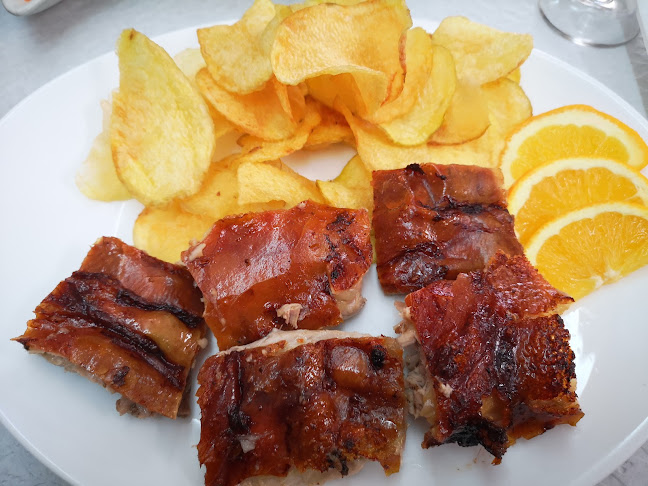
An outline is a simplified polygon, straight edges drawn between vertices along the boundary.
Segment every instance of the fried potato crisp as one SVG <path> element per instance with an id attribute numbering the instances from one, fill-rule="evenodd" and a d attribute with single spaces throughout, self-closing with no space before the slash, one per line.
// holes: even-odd
<path id="1" fill-rule="evenodd" d="M 173 204 L 166 207 L 146 208 L 141 212 L 136 221 L 133 230 L 133 240 L 136 247 L 159 259 L 172 263 L 180 262 L 180 254 L 189 247 L 191 240 L 200 240 L 211 227 L 216 219 L 184 212 L 177 205 Z"/>
<path id="2" fill-rule="evenodd" d="M 502 79 L 483 85 L 483 90 L 491 117 L 495 119 L 500 127 L 505 136 L 515 127 L 527 119 L 532 116 L 532 107 L 530 101 L 521 87 L 515 82 L 507 78 L 500 78 Z"/>
<path id="3" fill-rule="evenodd" d="M 408 9 L 402 0 L 370 0 L 352 5 L 321 4 L 299 10 L 285 19 L 278 27 L 271 52 L 271 63 L 275 75 L 283 84 L 294 85 L 322 75 L 334 76 L 344 74 L 350 75 L 353 79 L 343 78 L 345 84 L 356 83 L 357 93 L 365 107 L 357 107 L 372 113 L 387 98 L 390 86 L 395 76 L 402 75 L 399 53 L 400 36 L 412 25 Z"/>
<path id="4" fill-rule="evenodd" d="M 335 207 L 356 209 L 365 208 L 371 212 L 373 205 L 373 192 L 371 184 L 371 173 L 365 166 L 360 157 L 356 155 L 347 163 L 341 172 L 334 180 L 326 181 L 318 180 L 317 185 L 321 191 L 327 203 Z"/>
<path id="5" fill-rule="evenodd" d="M 323 203 L 324 199 L 315 182 L 308 179 L 294 171 L 279 160 L 263 162 L 247 161 L 240 163 L 237 171 L 238 191 L 238 200 L 240 204 L 264 203 L 279 200 L 285 201 L 287 207 L 292 207 L 304 200 L 310 199 L 315 202 Z"/>
<path id="6" fill-rule="evenodd" d="M 307 150 L 316 150 L 337 143 L 344 143 L 351 146 L 355 146 L 355 140 L 352 132 L 346 120 L 342 114 L 320 103 L 317 103 L 317 109 L 320 115 L 320 120 L 319 124 L 315 126 L 309 135 L 307 140 L 303 148 Z"/>
<path id="7" fill-rule="evenodd" d="M 80 191 L 88 198 L 103 201 L 114 201 L 132 199 L 131 194 L 118 177 L 114 166 L 110 144 L 110 120 L 112 112 L 112 104 L 104 99 L 101 103 L 103 115 L 103 131 L 95 138 L 89 154 L 77 172 L 75 182 Z"/>
<path id="8" fill-rule="evenodd" d="M 401 93 L 391 101 L 380 106 L 375 113 L 368 115 L 366 119 L 377 124 L 384 123 L 400 117 L 408 113 L 417 101 L 421 92 L 428 82 L 432 68 L 433 58 L 432 52 L 433 46 L 430 38 L 426 31 L 420 28 L 416 28 L 406 31 L 405 48 L 401 54 L 401 64 L 405 67 L 406 73 Z"/>
<path id="9" fill-rule="evenodd" d="M 199 71 L 207 66 L 206 65 L 199 48 L 189 48 L 180 52 L 173 57 L 176 64 L 194 86 L 198 89 L 198 85 L 196 82 L 196 76 Z M 234 126 L 222 115 L 211 106 L 209 105 L 209 111 L 214 127 L 214 136 L 217 139 L 234 130 Z"/>
<path id="10" fill-rule="evenodd" d="M 196 78 L 200 91 L 210 104 L 241 131 L 266 140 L 279 140 L 289 137 L 294 133 L 298 124 L 291 113 L 286 112 L 277 92 L 277 84 L 269 80 L 261 90 L 245 95 L 231 93 L 217 83 L 206 69 L 202 69 L 197 73 Z M 291 89 L 299 90 L 298 86 Z"/>
<path id="11" fill-rule="evenodd" d="M 432 134 L 439 128 L 443 121 L 445 113 L 451 101 L 456 85 L 456 77 L 453 58 L 449 51 L 443 47 L 431 44 L 430 38 L 423 29 L 415 29 L 408 32 L 408 46 L 411 40 L 430 47 L 428 52 L 431 59 L 431 68 L 424 83 L 415 97 L 415 102 L 406 114 L 380 125 L 392 140 L 398 144 L 411 146 L 426 142 Z"/>
<path id="12" fill-rule="evenodd" d="M 489 107 L 487 99 L 479 85 L 460 81 L 457 85 L 440 127 L 431 136 L 430 141 L 439 144 L 458 144 L 473 140 L 484 134 L 490 124 L 489 113 Z"/>
<path id="13" fill-rule="evenodd" d="M 269 56 L 261 44 L 261 40 L 266 28 L 275 16 L 275 6 L 271 0 L 257 0 L 235 25 L 218 25 L 207 28 L 198 29 L 197 34 L 203 56 L 210 74 L 218 85 L 233 93 L 242 94 L 248 94 L 261 89 L 272 76 L 272 69 Z"/>
<path id="14" fill-rule="evenodd" d="M 497 158 L 504 142 L 499 128 L 491 125 L 481 137 L 463 144 L 445 145 L 426 143 L 410 146 L 402 146 L 394 144 L 379 128 L 359 118 L 353 116 L 347 109 L 345 115 L 355 137 L 358 154 L 369 170 L 377 170 L 403 168 L 412 163 L 464 164 L 476 165 L 484 167 L 495 167 L 498 162 Z"/>
<path id="15" fill-rule="evenodd" d="M 215 146 L 214 129 L 208 108 L 200 94 L 164 50 L 138 31 L 128 29 L 121 34 L 117 49 L 119 59 L 120 79 L 119 91 L 114 95 L 110 137 L 112 154 L 118 177 L 135 197 L 145 205 L 163 205 L 175 197 L 186 196 L 196 192 L 209 165 Z"/>
<path id="16" fill-rule="evenodd" d="M 280 209 L 285 207 L 285 202 L 274 199 L 259 202 L 243 203 L 239 202 L 239 193 L 237 181 L 238 168 L 242 163 L 259 160 L 254 153 L 242 155 L 235 154 L 212 164 L 199 191 L 190 197 L 179 201 L 179 205 L 182 210 L 194 214 L 208 217 L 215 221 L 229 215 L 274 209 Z"/>
<path id="17" fill-rule="evenodd" d="M 531 53 L 533 46 L 533 40 L 530 35 L 504 32 L 484 25 L 473 22 L 464 17 L 449 17 L 443 20 L 432 36 L 433 43 L 443 46 L 450 50 L 454 58 L 459 79 L 480 85 L 506 76 L 520 66 Z"/>
<path id="18" fill-rule="evenodd" d="M 320 123 L 321 119 L 319 103 L 310 100 L 307 104 L 305 109 L 306 113 L 303 120 L 297 128 L 294 134 L 287 138 L 275 141 L 267 141 L 261 138 L 246 134 L 240 137 L 237 142 L 241 147 L 243 153 L 250 154 L 251 160 L 265 161 L 279 159 L 299 150 L 305 145 L 313 129 Z"/>

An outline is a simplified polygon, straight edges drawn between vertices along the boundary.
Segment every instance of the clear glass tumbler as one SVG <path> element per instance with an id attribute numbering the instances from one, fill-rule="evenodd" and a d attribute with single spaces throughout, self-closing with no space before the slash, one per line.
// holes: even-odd
<path id="1" fill-rule="evenodd" d="M 539 0 L 539 7 L 546 20 L 555 28 L 566 37 L 579 44 L 605 46 L 611 46 L 623 44 L 635 37 L 639 31 L 639 26 L 636 15 L 637 9 L 637 0 Z"/>

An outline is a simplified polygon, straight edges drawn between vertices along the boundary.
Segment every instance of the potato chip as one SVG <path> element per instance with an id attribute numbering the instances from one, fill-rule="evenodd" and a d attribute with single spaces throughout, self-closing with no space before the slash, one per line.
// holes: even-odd
<path id="1" fill-rule="evenodd" d="M 270 81 L 273 85 L 280 104 L 285 113 L 296 123 L 297 123 L 304 118 L 306 108 L 305 95 L 307 91 L 305 84 L 294 86 L 287 86 L 281 83 L 273 76 Z"/>
<path id="2" fill-rule="evenodd" d="M 247 155 L 234 154 L 218 162 L 212 164 L 199 191 L 190 197 L 178 201 L 180 209 L 190 213 L 209 217 L 215 221 L 228 215 L 259 211 L 269 209 L 279 209 L 285 206 L 284 201 L 271 200 L 265 201 L 261 204 L 240 204 L 238 186 L 236 181 L 239 165 L 243 162 L 256 159 Z"/>
<path id="3" fill-rule="evenodd" d="M 317 184 L 323 195 L 327 203 L 333 206 L 341 208 L 350 208 L 354 209 L 365 208 L 371 212 L 373 208 L 373 191 L 371 183 L 372 178 L 372 174 L 365 166 L 360 157 L 356 155 L 347 163 L 340 174 L 334 180 L 328 181 L 317 180 Z"/>
<path id="4" fill-rule="evenodd" d="M 195 81 L 195 76 L 202 68 L 206 67 L 206 65 L 200 49 L 196 48 L 187 48 L 176 54 L 173 58 L 174 61 L 178 67 L 190 81 Z"/>
<path id="5" fill-rule="evenodd" d="M 521 87 L 513 81 L 507 78 L 502 78 L 498 80 L 487 84 L 482 87 L 486 98 L 491 117 L 496 120 L 503 134 L 507 135 L 513 128 L 517 126 L 525 120 L 532 116 L 532 107 L 530 101 Z"/>
<path id="6" fill-rule="evenodd" d="M 520 67 L 519 67 L 509 73 L 506 77 L 512 81 L 517 82 L 515 83 L 519 84 L 521 80 L 521 71 Z"/>
<path id="7" fill-rule="evenodd" d="M 292 136 L 288 138 L 276 141 L 267 141 L 255 136 L 246 134 L 240 137 L 237 143 L 241 146 L 243 154 L 247 154 L 246 160 L 257 161 L 266 161 L 279 159 L 299 150 L 305 145 L 312 131 L 321 122 L 321 117 L 317 102 L 311 100 L 307 103 L 306 114 L 303 120 Z"/>
<path id="8" fill-rule="evenodd" d="M 244 95 L 262 89 L 272 75 L 272 68 L 268 53 L 262 46 L 261 39 L 267 26 L 275 16 L 275 5 L 269 0 L 256 0 L 250 8 L 242 17 L 240 21 L 232 25 L 218 25 L 208 28 L 198 29 L 197 34 L 203 56 L 210 74 L 219 86 L 233 93 Z"/>
<path id="9" fill-rule="evenodd" d="M 399 55 L 400 36 L 412 25 L 409 11 L 402 0 L 370 0 L 352 5 L 339 5 L 324 3 L 300 10 L 287 17 L 278 27 L 271 52 L 272 67 L 276 77 L 285 84 L 294 85 L 322 75 L 351 75 L 357 86 L 356 95 L 360 97 L 367 113 L 374 111 L 386 98 L 395 73 L 402 72 Z M 351 83 L 346 76 L 344 83 Z"/>
<path id="10" fill-rule="evenodd" d="M 499 153 L 503 146 L 503 138 L 497 126 L 491 125 L 482 136 L 476 139 L 462 144 L 450 145 L 443 145 L 428 143 L 411 146 L 402 146 L 395 144 L 377 127 L 361 119 L 354 117 L 346 107 L 340 106 L 355 136 L 358 154 L 368 169 L 372 171 L 377 170 L 402 168 L 412 163 L 466 164 L 493 167 L 497 166 Z"/>
<path id="11" fill-rule="evenodd" d="M 355 5 L 363 2 L 367 0 L 307 0 L 302 4 L 304 7 L 318 5 L 324 3 L 329 3 L 339 5 Z"/>
<path id="12" fill-rule="evenodd" d="M 231 93 L 216 83 L 205 68 L 197 73 L 196 80 L 202 94 L 212 106 L 228 120 L 243 132 L 251 134 L 266 140 L 280 140 L 291 136 L 295 131 L 298 123 L 284 110 L 277 94 L 275 82 L 269 81 L 262 90 L 245 95 Z"/>
<path id="13" fill-rule="evenodd" d="M 264 203 L 275 200 L 281 200 L 286 202 L 287 207 L 292 207 L 302 201 L 309 199 L 313 201 L 323 203 L 324 199 L 316 183 L 302 176 L 284 164 L 279 160 L 266 162 L 257 162 L 251 161 L 243 162 L 239 165 L 237 174 L 238 188 L 238 200 L 240 204 Z"/>
<path id="14" fill-rule="evenodd" d="M 173 57 L 176 64 L 189 80 L 198 90 L 198 86 L 195 79 L 198 72 L 206 66 L 199 48 L 189 48 L 180 52 Z M 208 104 L 209 111 L 214 127 L 214 137 L 217 139 L 234 130 L 234 126 L 222 115 Z"/>
<path id="15" fill-rule="evenodd" d="M 75 178 L 75 182 L 80 191 L 88 198 L 103 201 L 114 201 L 131 199 L 132 195 L 119 179 L 114 166 L 110 144 L 110 135 L 109 131 L 112 106 L 109 101 L 103 100 L 101 104 L 103 115 L 103 130 L 95 139 L 87 157 L 80 167 Z"/>
<path id="16" fill-rule="evenodd" d="M 426 31 L 421 28 L 414 28 L 406 32 L 405 48 L 402 54 L 401 64 L 405 67 L 406 72 L 402 89 L 398 96 L 390 102 L 386 102 L 374 113 L 364 118 L 374 123 L 378 124 L 387 122 L 404 115 L 410 111 L 419 98 L 420 94 L 430 77 L 430 73 L 432 69 L 433 55 L 432 51 L 433 47 L 432 42 Z"/>
<path id="17" fill-rule="evenodd" d="M 433 133 L 430 139 L 431 142 L 441 144 L 454 144 L 463 143 L 480 137 L 490 125 L 489 110 L 487 100 L 480 86 L 460 81 L 457 85 L 441 125 L 438 130 Z"/>
<path id="18" fill-rule="evenodd" d="M 379 125 L 388 135 L 395 142 L 402 145 L 416 145 L 426 142 L 434 131 L 440 127 L 443 121 L 444 115 L 451 101 L 456 85 L 456 77 L 453 58 L 449 51 L 443 47 L 431 44 L 430 38 L 423 29 L 415 29 L 409 32 L 420 34 L 413 38 L 420 40 L 420 44 L 429 46 L 429 52 L 432 57 L 432 65 L 427 78 L 420 91 L 415 98 L 415 102 L 407 113 L 390 121 Z"/>
<path id="19" fill-rule="evenodd" d="M 179 204 L 182 210 L 198 215 L 208 216 L 215 220 L 220 219 L 233 211 L 238 204 L 238 190 L 235 182 L 238 165 L 239 154 L 234 154 L 220 161 L 212 163 L 203 181 L 203 184 L 198 192 L 190 197 L 179 200 Z"/>
<path id="20" fill-rule="evenodd" d="M 432 36 L 433 42 L 443 46 L 450 50 L 455 60 L 457 75 L 460 80 L 480 85 L 506 76 L 520 66 L 531 53 L 533 46 L 532 36 L 525 34 L 508 33 L 471 21 L 464 17 L 449 17 L 443 20 Z"/>
<path id="21" fill-rule="evenodd" d="M 138 31 L 130 29 L 123 32 L 118 43 L 120 78 L 119 91 L 114 95 L 111 123 L 111 149 L 118 177 L 135 197 L 145 205 L 162 205 L 175 197 L 183 197 L 196 192 L 209 165 L 215 148 L 214 128 L 207 105 L 199 93 L 164 50 Z"/>
<path id="22" fill-rule="evenodd" d="M 179 262 L 181 253 L 189 247 L 191 240 L 200 240 L 211 227 L 215 220 L 211 218 L 183 212 L 176 204 L 165 207 L 154 208 L 148 207 L 142 211 L 135 222 L 133 229 L 133 240 L 136 247 L 155 257 L 171 263 Z"/>
<path id="23" fill-rule="evenodd" d="M 305 81 L 308 88 L 309 95 L 323 104 L 328 107 L 334 107 L 334 102 L 338 99 L 354 113 L 363 116 L 367 116 L 369 111 L 354 77 L 349 72 L 337 75 L 320 75 Z"/>
<path id="24" fill-rule="evenodd" d="M 351 146 L 355 146 L 355 140 L 352 132 L 346 120 L 342 114 L 320 103 L 316 104 L 321 119 L 319 124 L 313 128 L 303 148 L 307 150 L 316 150 L 337 143 L 344 143 Z"/>

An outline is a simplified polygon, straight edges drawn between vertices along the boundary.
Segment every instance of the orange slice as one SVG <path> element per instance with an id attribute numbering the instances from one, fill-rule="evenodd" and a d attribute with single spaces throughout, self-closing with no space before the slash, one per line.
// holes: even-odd
<path id="1" fill-rule="evenodd" d="M 531 237 L 527 246 L 527 257 L 531 262 L 552 285 L 578 299 L 590 293 L 604 284 L 613 282 L 648 263 L 648 208 L 634 204 L 616 202 L 592 205 L 567 213 L 549 222 Z"/>
<path id="2" fill-rule="evenodd" d="M 526 244 L 529 239 L 540 227 L 556 217 L 571 211 L 591 204 L 607 202 L 629 202 L 648 206 L 648 179 L 635 169 L 614 160 L 593 158 L 569 158 L 548 162 L 526 173 L 510 189 L 508 199 L 508 209 L 515 217 L 515 229 L 521 244 Z"/>
<path id="3" fill-rule="evenodd" d="M 519 178 L 531 169 L 549 161 L 571 157 L 597 157 L 613 159 L 639 169 L 648 165 L 648 146 L 635 131 L 615 118 L 600 112 L 587 105 L 570 105 L 531 118 L 517 128 L 509 137 L 500 159 L 500 167 L 504 176 L 504 185 L 509 187 Z"/>

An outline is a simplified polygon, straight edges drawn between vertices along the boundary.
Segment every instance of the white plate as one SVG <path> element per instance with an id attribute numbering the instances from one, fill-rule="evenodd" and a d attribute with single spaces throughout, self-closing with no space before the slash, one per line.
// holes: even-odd
<path id="1" fill-rule="evenodd" d="M 0 144 L 4 171 L 0 180 L 1 229 L 0 254 L 5 256 L 0 285 L 0 419 L 19 440 L 44 463 L 72 483 L 100 485 L 202 485 L 204 472 L 199 468 L 195 446 L 199 436 L 199 412 L 194 402 L 191 418 L 174 421 L 163 418 L 140 420 L 115 413 L 113 396 L 97 385 L 30 355 L 10 338 L 21 334 L 36 305 L 63 279 L 76 270 L 92 242 L 101 235 L 116 235 L 131 243 L 132 223 L 141 207 L 136 203 L 103 203 L 86 200 L 74 186 L 74 175 L 101 126 L 100 102 L 119 84 L 115 54 L 107 54 L 58 78 L 31 95 L 0 121 Z M 411 422 L 401 472 L 385 479 L 376 463 L 369 466 L 353 479 L 353 484 L 413 484 L 446 485 L 559 484 L 590 485 L 605 477 L 648 438 L 648 353 L 644 352 L 648 336 L 644 302 L 648 293 L 648 267 L 583 299 L 565 315 L 577 357 L 578 391 L 585 416 L 576 427 L 561 426 L 529 441 L 521 440 L 509 450 L 500 466 L 490 466 L 491 457 L 482 449 L 449 445 L 427 450 L 419 448 L 426 427 L 423 422 Z M 648 140 L 648 123 L 632 108 L 604 86 L 549 55 L 535 51 L 523 68 L 523 85 L 537 113 L 575 102 L 589 104 L 626 122 Z M 390 298 L 382 296 L 372 267 L 363 290 L 369 302 L 361 314 L 341 328 L 393 335 L 392 327 L 398 320 Z M 333 178 L 350 155 L 349 150 L 331 151 L 320 156 L 337 163 L 310 165 L 292 157 L 292 163 L 311 176 Z M 186 29 L 155 39 L 171 53 L 196 45 L 195 29 Z M 432 31 L 436 24 L 421 21 L 421 25 Z"/>

